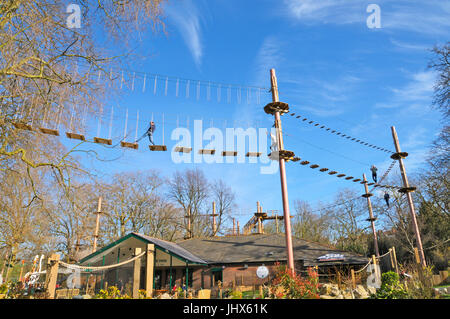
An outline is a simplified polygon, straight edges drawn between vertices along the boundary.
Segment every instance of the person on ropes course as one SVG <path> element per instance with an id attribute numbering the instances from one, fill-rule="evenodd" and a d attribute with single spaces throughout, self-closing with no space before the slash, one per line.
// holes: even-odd
<path id="1" fill-rule="evenodd" d="M 155 145 L 153 139 L 153 134 L 155 130 L 155 125 L 154 121 L 151 121 L 149 127 L 142 137 L 136 142 L 138 142 L 139 141 L 146 136 L 150 137 L 149 138 L 149 142 L 153 145 Z"/>
<path id="2" fill-rule="evenodd" d="M 390 197 L 388 193 L 386 192 L 385 191 L 384 198 L 385 200 L 388 208 L 390 207 L 389 202 Z"/>
<path id="3" fill-rule="evenodd" d="M 373 166 L 369 169 L 372 171 L 372 177 L 375 183 L 377 183 L 377 170 L 378 170 L 375 165 L 371 165 Z"/>

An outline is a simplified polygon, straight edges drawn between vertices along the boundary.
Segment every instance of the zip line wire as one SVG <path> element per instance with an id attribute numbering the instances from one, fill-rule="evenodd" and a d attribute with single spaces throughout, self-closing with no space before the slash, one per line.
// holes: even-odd
<path id="1" fill-rule="evenodd" d="M 386 149 L 369 143 L 351 136 L 343 133 L 337 130 L 333 129 L 330 128 L 325 125 L 321 125 L 321 124 L 307 118 L 294 112 L 293 113 L 289 113 L 293 118 L 294 116 L 298 119 L 299 119 L 303 118 L 301 122 L 304 122 L 313 126 L 320 129 L 324 129 L 325 131 L 336 135 L 362 145 L 365 146 L 388 153 L 392 154 L 395 153 L 391 151 Z"/>

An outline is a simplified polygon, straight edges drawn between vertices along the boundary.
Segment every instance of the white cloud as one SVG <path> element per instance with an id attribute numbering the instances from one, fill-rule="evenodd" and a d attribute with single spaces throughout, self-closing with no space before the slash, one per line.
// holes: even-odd
<path id="1" fill-rule="evenodd" d="M 378 0 L 373 2 L 380 6 L 381 10 L 381 31 L 392 31 L 399 30 L 431 35 L 447 35 L 450 27 L 450 19 L 448 19 L 450 12 L 450 2 L 446 1 L 436 0 L 422 1 L 424 0 L 398 0 L 394 2 L 386 0 Z M 284 3 L 287 10 L 286 14 L 295 20 L 307 24 L 334 24 L 339 25 L 359 23 L 365 25 L 367 17 L 371 14 L 366 12 L 367 7 L 370 2 L 358 0 L 285 0 Z"/>
<path id="2" fill-rule="evenodd" d="M 269 70 L 273 68 L 277 69 L 283 61 L 282 50 L 282 45 L 281 41 L 274 36 L 266 36 L 257 54 L 255 62 L 256 70 L 256 81 L 257 85 L 261 85 L 266 86 L 269 81 Z"/>
<path id="3" fill-rule="evenodd" d="M 434 84 L 436 75 L 434 71 L 423 71 L 411 75 L 411 80 L 402 87 L 400 88 L 389 88 L 393 95 L 389 102 L 383 102 L 375 104 L 375 108 L 388 108 L 409 107 L 413 107 L 417 105 L 422 106 L 429 106 L 432 98 Z"/>
<path id="4" fill-rule="evenodd" d="M 180 1 L 180 4 L 175 6 L 169 5 L 165 9 L 170 21 L 172 21 L 177 28 L 181 35 L 192 56 L 198 68 L 201 64 L 203 53 L 203 46 L 201 38 L 202 34 L 202 26 L 203 20 L 198 9 L 191 0 Z"/>

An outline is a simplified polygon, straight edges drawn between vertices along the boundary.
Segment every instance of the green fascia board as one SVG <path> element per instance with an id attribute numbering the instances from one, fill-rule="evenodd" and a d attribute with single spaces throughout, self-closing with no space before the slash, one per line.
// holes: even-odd
<path id="1" fill-rule="evenodd" d="M 190 264 L 194 264 L 205 265 L 202 263 L 190 261 L 184 258 L 173 253 L 165 248 L 160 247 L 152 242 L 133 233 L 131 233 L 113 242 L 97 251 L 94 252 L 80 260 L 78 263 L 79 264 L 83 263 L 88 260 L 117 245 L 131 237 L 132 237 L 148 244 L 154 244 L 156 249 L 158 249 L 178 259 Z"/>

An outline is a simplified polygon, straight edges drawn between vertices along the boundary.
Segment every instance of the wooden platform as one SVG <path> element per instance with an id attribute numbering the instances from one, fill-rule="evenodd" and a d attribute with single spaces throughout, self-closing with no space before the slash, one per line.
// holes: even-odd
<path id="1" fill-rule="evenodd" d="M 313 169 L 320 167 L 318 166 L 320 165 L 315 164 L 314 164 L 309 167 Z"/>
<path id="2" fill-rule="evenodd" d="M 248 153 L 244 156 L 249 157 L 257 157 L 261 156 L 262 153 L 260 152 L 246 152 Z"/>
<path id="3" fill-rule="evenodd" d="M 341 174 L 337 175 L 338 178 L 340 178 L 346 175 L 347 174 Z"/>
<path id="4" fill-rule="evenodd" d="M 108 145 L 112 145 L 112 141 L 111 139 L 107 139 L 96 137 L 94 137 L 94 142 L 96 143 Z"/>
<path id="5" fill-rule="evenodd" d="M 166 145 L 149 145 L 150 150 L 153 151 L 167 151 L 167 149 Z"/>
<path id="6" fill-rule="evenodd" d="M 121 146 L 127 148 L 131 148 L 137 150 L 139 145 L 137 144 L 139 143 L 133 143 L 122 141 L 120 142 Z"/>
<path id="7" fill-rule="evenodd" d="M 237 156 L 237 151 L 222 151 L 222 156 Z"/>
<path id="8" fill-rule="evenodd" d="M 85 136 L 81 134 L 69 132 L 66 132 L 66 136 L 71 139 L 75 139 L 85 141 Z"/>
<path id="9" fill-rule="evenodd" d="M 177 146 L 176 148 L 175 146 L 174 152 L 185 153 L 190 153 L 192 150 L 192 148 L 184 147 Z"/>
<path id="10" fill-rule="evenodd" d="M 59 132 L 57 130 L 45 128 L 39 128 L 39 129 L 42 133 L 56 136 L 59 136 Z"/>
<path id="11" fill-rule="evenodd" d="M 17 128 L 20 129 L 32 131 L 33 130 L 31 126 L 25 123 L 15 122 L 11 123 Z"/>
<path id="12" fill-rule="evenodd" d="M 215 154 L 215 150 L 213 149 L 199 149 L 198 154 L 202 154 L 213 155 Z"/>

